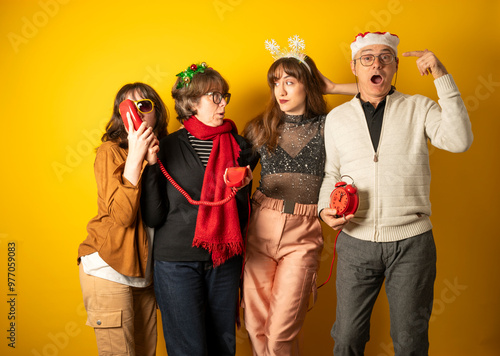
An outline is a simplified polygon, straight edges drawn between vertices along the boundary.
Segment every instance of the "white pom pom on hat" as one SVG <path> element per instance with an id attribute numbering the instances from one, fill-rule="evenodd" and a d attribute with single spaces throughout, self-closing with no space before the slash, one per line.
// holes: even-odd
<path id="1" fill-rule="evenodd" d="M 400 40 L 397 35 L 386 32 L 366 32 L 364 33 L 360 33 L 356 36 L 354 41 L 350 45 L 352 52 L 352 58 L 353 60 L 358 51 L 365 46 L 379 44 L 386 45 L 393 49 L 396 56 L 397 56 L 397 46 Z"/>

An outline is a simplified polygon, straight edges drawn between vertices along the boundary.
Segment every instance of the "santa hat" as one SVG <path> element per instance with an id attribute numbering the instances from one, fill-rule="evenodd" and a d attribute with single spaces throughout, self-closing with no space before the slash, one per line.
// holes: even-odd
<path id="1" fill-rule="evenodd" d="M 386 32 L 365 32 L 364 34 L 360 33 L 356 36 L 354 41 L 350 45 L 352 52 L 352 59 L 354 60 L 355 56 L 359 50 L 366 46 L 378 44 L 386 45 L 393 49 L 395 56 L 397 56 L 397 46 L 399 43 L 399 39 L 397 35 Z"/>

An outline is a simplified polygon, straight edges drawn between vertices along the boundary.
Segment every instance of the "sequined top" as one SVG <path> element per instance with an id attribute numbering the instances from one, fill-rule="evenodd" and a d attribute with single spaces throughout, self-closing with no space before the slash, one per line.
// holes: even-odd
<path id="1" fill-rule="evenodd" d="M 278 199 L 288 200 L 303 204 L 317 204 L 320 189 L 324 173 L 325 158 L 324 137 L 324 127 L 326 116 L 324 115 L 309 119 L 305 119 L 302 115 L 298 116 L 285 115 L 283 119 L 282 132 L 278 139 L 278 144 L 275 150 L 269 153 L 264 145 L 258 149 L 261 158 L 261 179 L 258 189 L 268 197 Z"/>

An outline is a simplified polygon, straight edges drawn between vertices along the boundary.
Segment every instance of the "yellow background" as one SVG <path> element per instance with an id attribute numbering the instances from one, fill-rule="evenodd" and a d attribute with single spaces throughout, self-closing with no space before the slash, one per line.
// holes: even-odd
<path id="1" fill-rule="evenodd" d="M 349 68 L 348 45 L 359 31 L 390 31 L 401 36 L 400 51 L 432 49 L 453 75 L 469 110 L 475 139 L 469 152 L 457 155 L 431 148 L 433 221 L 438 253 L 438 274 L 435 286 L 435 301 L 430 330 L 431 355 L 498 355 L 500 351 L 500 293 L 498 270 L 500 235 L 498 231 L 500 190 L 500 148 L 499 91 L 500 6 L 498 1 L 439 1 L 433 0 L 333 1 L 193 0 L 189 1 L 3 0 L 0 6 L 1 101 L 0 178 L 0 354 L 5 355 L 96 355 L 94 332 L 85 325 L 76 261 L 78 244 L 86 237 L 86 223 L 96 212 L 96 189 L 93 172 L 94 150 L 111 112 L 114 96 L 123 83 L 141 80 L 153 86 L 167 103 L 172 118 L 169 131 L 177 129 L 170 91 L 176 74 L 194 62 L 204 61 L 221 72 L 231 85 L 232 99 L 226 113 L 240 128 L 263 109 L 268 97 L 266 72 L 273 60 L 264 47 L 264 40 L 274 38 L 282 47 L 290 36 L 298 35 L 305 40 L 307 52 L 325 75 L 337 82 L 349 82 L 354 80 Z M 329 334 L 335 315 L 334 278 L 320 291 L 317 305 L 308 314 L 302 336 L 303 355 L 332 355 L 333 342 Z M 371 336 L 366 355 L 391 355 L 387 300 L 382 291 L 373 314 Z M 418 75 L 414 58 L 401 58 L 397 86 L 400 91 L 411 94 L 418 93 L 437 99 L 431 78 Z M 16 242 L 16 349 L 8 347 L 9 311 L 7 284 L 8 242 Z M 326 280 L 332 255 L 334 232 L 325 229 L 325 244 L 319 280 Z M 240 329 L 237 334 L 237 356 L 250 355 L 246 332 Z M 349 100 L 346 96 L 327 97 L 330 108 Z M 166 355 L 160 329 L 158 355 Z"/>

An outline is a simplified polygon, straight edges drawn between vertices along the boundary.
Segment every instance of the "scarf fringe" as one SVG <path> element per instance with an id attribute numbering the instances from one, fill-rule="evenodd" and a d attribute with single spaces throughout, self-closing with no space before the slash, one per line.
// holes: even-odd
<path id="1" fill-rule="evenodd" d="M 204 241 L 196 240 L 198 241 L 193 241 L 192 247 L 200 247 L 207 250 L 211 253 L 212 257 L 213 266 L 216 267 L 222 265 L 226 261 L 232 257 L 238 255 L 242 255 L 244 251 L 243 241 L 235 242 L 228 242 L 223 244 Z"/>

